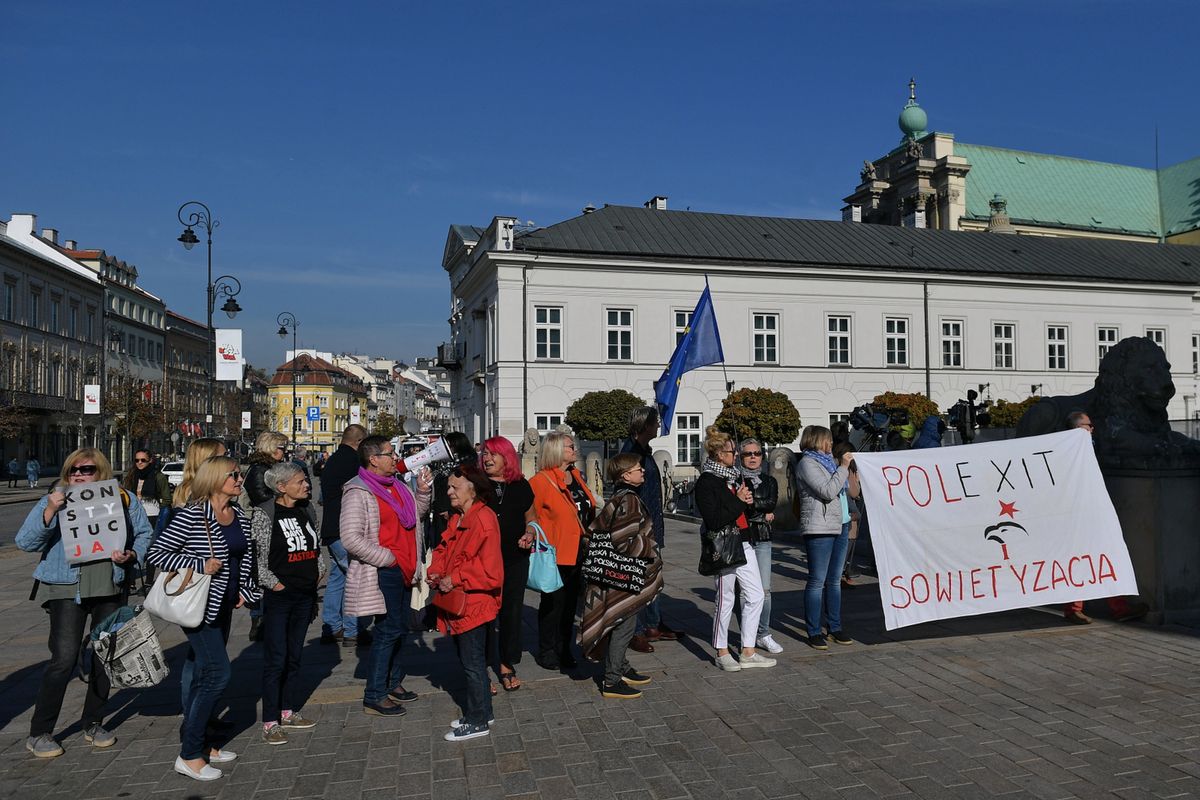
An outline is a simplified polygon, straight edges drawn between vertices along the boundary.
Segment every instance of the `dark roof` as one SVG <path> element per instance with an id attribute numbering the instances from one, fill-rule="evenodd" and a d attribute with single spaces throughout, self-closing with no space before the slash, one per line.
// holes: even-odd
<path id="1" fill-rule="evenodd" d="M 518 236 L 515 249 L 532 252 L 663 260 L 746 263 L 784 267 L 805 265 L 978 275 L 1189 284 L 1200 283 L 1200 247 L 1094 239 L 930 230 L 831 221 L 747 216 L 615 206 L 608 207 Z"/>

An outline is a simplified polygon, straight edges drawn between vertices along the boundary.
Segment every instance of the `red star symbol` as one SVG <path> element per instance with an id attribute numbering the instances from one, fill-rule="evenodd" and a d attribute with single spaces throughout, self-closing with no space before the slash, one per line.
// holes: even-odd
<path id="1" fill-rule="evenodd" d="M 1020 511 L 1015 506 L 1015 501 L 1011 503 L 1007 503 L 999 500 L 1001 508 L 999 513 L 1001 516 L 1006 515 L 1010 516 L 1010 518 L 1015 519 L 1015 512 Z"/>

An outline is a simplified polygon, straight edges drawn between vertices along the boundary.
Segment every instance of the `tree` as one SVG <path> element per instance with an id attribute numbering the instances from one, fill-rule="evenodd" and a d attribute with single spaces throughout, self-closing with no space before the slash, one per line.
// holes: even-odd
<path id="1" fill-rule="evenodd" d="M 390 439 L 401 434 L 402 430 L 400 423 L 392 414 L 386 411 L 382 411 L 378 413 L 372 433 L 376 435 L 384 436 Z"/>
<path id="2" fill-rule="evenodd" d="M 7 406 L 0 409 L 0 438 L 7 440 L 20 440 L 27 433 L 29 424 L 32 418 L 28 411 L 21 407 L 15 406 Z"/>
<path id="3" fill-rule="evenodd" d="M 750 388 L 736 390 L 724 400 L 722 409 L 715 422 L 717 428 L 733 434 L 736 440 L 752 437 L 766 444 L 780 444 L 792 442 L 800 432 L 801 420 L 798 410 L 785 394 L 765 388 L 750 389 Z"/>
<path id="4" fill-rule="evenodd" d="M 643 400 L 624 390 L 617 390 L 589 392 L 578 399 L 567 409 L 565 423 L 573 429 L 579 438 L 594 441 L 608 442 L 619 440 L 627 436 L 630 415 L 638 408 L 647 405 Z"/>
<path id="5" fill-rule="evenodd" d="M 989 410 L 989 427 L 1010 427 L 1015 428 L 1021 418 L 1041 397 L 1037 396 L 1031 396 L 1022 401 L 1016 402 L 1009 402 L 1002 399 L 997 401 Z"/>
<path id="6" fill-rule="evenodd" d="M 918 428 L 928 416 L 940 416 L 940 410 L 934 402 L 924 395 L 915 393 L 897 393 L 889 391 L 876 396 L 871 402 L 876 411 L 882 411 L 886 413 L 890 411 L 903 410 L 908 412 L 910 423 Z"/>

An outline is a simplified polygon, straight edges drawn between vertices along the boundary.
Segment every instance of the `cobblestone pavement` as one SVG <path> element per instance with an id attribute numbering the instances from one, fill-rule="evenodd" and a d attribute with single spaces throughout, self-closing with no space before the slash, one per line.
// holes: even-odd
<path id="1" fill-rule="evenodd" d="M 226 714 L 238 732 L 229 746 L 241 755 L 216 783 L 198 784 L 172 773 L 179 724 L 177 677 L 150 691 L 114 693 L 109 720 L 120 741 L 109 750 L 95 750 L 83 742 L 77 721 L 83 687 L 76 681 L 68 693 L 57 735 L 67 751 L 64 757 L 41 762 L 23 750 L 31 709 L 45 655 L 46 619 L 28 599 L 32 556 L 0 546 L 0 798 L 61 798 L 361 798 L 640 798 L 1037 797 L 1184 797 L 1200 793 L 1200 681 L 1197 674 L 1200 640 L 1189 629 L 1098 623 L 1066 627 L 1055 613 L 1037 609 L 926 625 L 885 635 L 876 587 L 866 584 L 846 593 L 845 627 L 859 642 L 820 653 L 801 644 L 803 560 L 796 540 L 778 540 L 774 598 L 776 635 L 786 649 L 776 668 L 724 674 L 715 668 L 708 639 L 713 585 L 695 573 L 695 527 L 668 522 L 666 620 L 693 635 L 679 643 L 659 643 L 654 654 L 631 654 L 635 667 L 654 678 L 641 700 L 602 700 L 589 672 L 566 676 L 540 670 L 527 654 L 519 669 L 525 688 L 496 697 L 493 735 L 457 745 L 440 738 L 459 709 L 450 696 L 461 689 L 461 672 L 448 639 L 427 633 L 406 647 L 411 674 L 404 684 L 421 695 L 400 720 L 363 716 L 360 706 L 364 652 L 348 651 L 314 642 L 305 651 L 306 715 L 320 721 L 314 730 L 294 732 L 287 746 L 269 747 L 257 735 L 256 708 L 261 646 L 246 643 L 247 619 L 239 614 L 230 646 L 235 668 Z M 174 665 L 182 658 L 180 632 L 164 625 L 162 640 Z M 526 642 L 533 641 L 534 595 L 526 610 Z"/>

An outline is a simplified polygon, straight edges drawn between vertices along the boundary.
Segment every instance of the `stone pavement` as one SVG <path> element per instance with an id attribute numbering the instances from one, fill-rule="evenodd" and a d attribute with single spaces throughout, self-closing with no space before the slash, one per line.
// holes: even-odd
<path id="1" fill-rule="evenodd" d="M 303 798 L 588 798 L 775 798 L 1182 797 L 1200 794 L 1200 640 L 1189 630 L 1098 622 L 1086 627 L 1066 626 L 1049 610 L 1025 610 L 884 633 L 877 589 L 869 584 L 846 593 L 845 627 L 860 643 L 816 653 L 796 640 L 802 628 L 803 550 L 789 537 L 776 542 L 775 633 L 786 649 L 777 668 L 729 674 L 716 670 L 708 642 L 713 584 L 694 572 L 697 550 L 694 526 L 668 522 L 666 619 L 694 635 L 681 643 L 660 643 L 653 655 L 630 654 L 636 667 L 654 678 L 641 700 L 602 700 L 587 673 L 565 676 L 540 670 L 527 654 L 519 669 L 525 688 L 496 697 L 493 735 L 457 745 L 440 738 L 459 709 L 450 697 L 461 689 L 461 672 L 448 639 L 427 633 L 408 646 L 408 687 L 421 694 L 400 720 L 361 714 L 362 655 L 314 643 L 305 650 L 306 714 L 320 721 L 316 729 L 292 733 L 288 745 L 270 748 L 257 736 L 256 709 L 261 646 L 246 644 L 247 619 L 239 614 L 230 645 L 235 667 L 226 716 L 238 725 L 231 747 L 241 755 L 220 781 L 203 785 L 176 775 L 178 688 L 175 676 L 151 691 L 115 693 L 109 718 L 120 742 L 108 751 L 94 750 L 83 742 L 77 721 L 83 689 L 76 681 L 68 693 L 58 733 L 67 755 L 50 761 L 36 760 L 22 749 L 45 652 L 47 624 L 41 611 L 27 601 L 33 558 L 4 544 L 0 554 L 0 798 Z M 161 625 L 173 666 L 183 656 L 179 631 Z M 527 597 L 526 642 L 533 640 L 534 596 Z"/>

